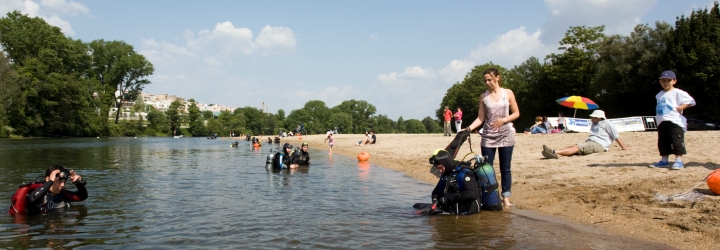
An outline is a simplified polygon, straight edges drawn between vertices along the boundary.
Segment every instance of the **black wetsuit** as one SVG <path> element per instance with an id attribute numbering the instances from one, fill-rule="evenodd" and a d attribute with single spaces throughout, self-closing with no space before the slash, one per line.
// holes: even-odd
<path id="1" fill-rule="evenodd" d="M 443 174 L 432 193 L 432 197 L 433 201 L 440 200 L 444 197 L 446 200 L 446 204 L 438 204 L 438 208 L 448 213 L 457 214 L 472 214 L 480 212 L 481 203 L 480 196 L 480 192 L 477 183 L 476 176 L 472 170 L 459 166 L 454 169 L 450 169 L 446 168 L 446 174 Z M 459 176 L 463 179 L 458 180 Z"/>
<path id="2" fill-rule="evenodd" d="M 27 195 L 28 203 L 26 210 L 29 214 L 45 213 L 54 211 L 60 208 L 66 208 L 70 206 L 69 202 L 76 202 L 85 200 L 89 196 L 83 180 L 81 180 L 73 183 L 77 187 L 77 191 L 75 192 L 63 189 L 59 194 L 53 195 L 49 190 L 53 183 L 53 181 L 48 181 L 42 186 L 34 190 Z"/>
<path id="3" fill-rule="evenodd" d="M 273 168 L 276 169 L 289 169 L 292 162 L 291 161 L 292 159 L 283 152 L 278 152 L 273 159 Z"/>
<path id="4" fill-rule="evenodd" d="M 291 162 L 295 164 L 302 165 L 308 165 L 310 162 L 310 158 L 308 153 L 303 151 L 304 150 L 295 150 L 292 155 L 291 158 L 292 159 Z"/>

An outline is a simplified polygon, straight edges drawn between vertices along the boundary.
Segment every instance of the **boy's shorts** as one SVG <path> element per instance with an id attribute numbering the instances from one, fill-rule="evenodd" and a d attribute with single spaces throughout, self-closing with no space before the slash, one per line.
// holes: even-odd
<path id="1" fill-rule="evenodd" d="M 580 143 L 577 144 L 579 150 L 579 154 L 582 155 L 588 155 L 594 153 L 605 152 L 605 150 L 602 146 L 602 145 L 596 142 L 591 140 L 587 140 L 586 142 Z"/>

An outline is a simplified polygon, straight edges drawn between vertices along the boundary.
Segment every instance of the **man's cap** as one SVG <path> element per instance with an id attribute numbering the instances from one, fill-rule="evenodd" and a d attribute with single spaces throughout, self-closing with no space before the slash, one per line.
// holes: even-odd
<path id="1" fill-rule="evenodd" d="M 308 146 L 308 142 L 304 142 L 303 141 L 302 146 Z"/>
<path id="2" fill-rule="evenodd" d="M 660 79 L 676 79 L 676 76 L 674 72 L 669 70 L 667 71 L 662 72 L 659 78 Z"/>
<path id="3" fill-rule="evenodd" d="M 601 110 L 594 110 L 590 115 L 590 117 L 592 117 L 606 119 L 605 112 Z"/>

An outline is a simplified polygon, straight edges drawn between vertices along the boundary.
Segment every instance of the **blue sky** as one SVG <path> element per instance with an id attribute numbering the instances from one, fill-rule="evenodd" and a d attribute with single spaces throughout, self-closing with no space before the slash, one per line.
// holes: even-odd
<path id="1" fill-rule="evenodd" d="M 272 114 L 283 108 L 287 114 L 311 100 L 322 100 L 329 108 L 349 99 L 365 100 L 377 107 L 377 114 L 383 114 L 394 120 L 401 116 L 405 119 L 432 117 L 447 89 L 462 78 L 473 66 L 491 61 L 508 68 L 521 63 L 531 56 L 542 58 L 556 50 L 559 41 L 569 26 L 586 25 L 606 25 L 606 33 L 628 35 L 636 24 L 665 21 L 673 24 L 677 16 L 690 13 L 694 9 L 712 6 L 713 0 L 557 0 L 535 1 L 250 1 L 150 1 L 128 0 L 120 1 L 98 0 L 0 0 L 0 13 L 18 10 L 31 16 L 38 16 L 61 28 L 66 35 L 87 42 L 98 39 L 125 41 L 146 57 L 156 68 L 145 91 L 154 94 L 173 94 L 201 102 L 240 107 L 248 106 L 259 107 L 264 101 Z"/>

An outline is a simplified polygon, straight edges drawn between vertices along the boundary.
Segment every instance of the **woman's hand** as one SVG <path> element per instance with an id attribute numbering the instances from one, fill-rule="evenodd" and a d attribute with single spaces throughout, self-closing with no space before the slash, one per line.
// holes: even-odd
<path id="1" fill-rule="evenodd" d="M 500 118 L 493 121 L 490 125 L 490 126 L 493 130 L 497 130 L 501 128 L 506 122 L 504 118 Z"/>

